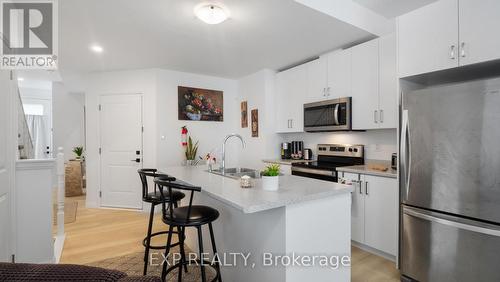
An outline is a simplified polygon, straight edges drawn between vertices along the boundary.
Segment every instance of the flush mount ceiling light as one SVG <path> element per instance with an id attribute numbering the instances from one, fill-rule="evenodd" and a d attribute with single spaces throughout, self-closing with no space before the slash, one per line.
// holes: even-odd
<path id="1" fill-rule="evenodd" d="M 194 12 L 197 17 L 202 21 L 208 24 L 218 24 L 223 22 L 229 17 L 229 13 L 228 9 L 219 4 L 211 3 L 201 3 L 194 8 Z"/>
<path id="2" fill-rule="evenodd" d="M 94 52 L 95 53 L 101 53 L 103 52 L 103 48 L 101 46 L 97 45 L 91 45 L 90 48 L 90 50 Z"/>

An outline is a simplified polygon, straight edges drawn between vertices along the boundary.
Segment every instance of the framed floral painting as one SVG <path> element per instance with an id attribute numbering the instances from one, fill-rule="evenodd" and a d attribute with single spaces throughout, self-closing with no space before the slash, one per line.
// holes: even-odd
<path id="1" fill-rule="evenodd" d="M 181 86 L 178 86 L 178 119 L 181 120 L 206 121 L 223 121 L 223 91 L 205 89 Z"/>

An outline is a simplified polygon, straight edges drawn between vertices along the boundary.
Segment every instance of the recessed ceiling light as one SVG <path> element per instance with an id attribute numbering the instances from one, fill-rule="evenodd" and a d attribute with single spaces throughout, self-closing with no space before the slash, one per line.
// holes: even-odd
<path id="1" fill-rule="evenodd" d="M 97 45 L 93 45 L 89 47 L 91 48 L 90 49 L 94 52 L 97 53 L 101 53 L 103 52 L 103 48 L 101 46 Z"/>
<path id="2" fill-rule="evenodd" d="M 208 24 L 217 24 L 221 23 L 226 20 L 229 16 L 229 10 L 221 5 L 212 3 L 201 3 L 194 8 L 194 12 L 197 17 L 204 22 Z"/>
<path id="3" fill-rule="evenodd" d="M 21 82 L 22 81 L 24 81 L 24 78 L 20 77 L 16 79 Z"/>

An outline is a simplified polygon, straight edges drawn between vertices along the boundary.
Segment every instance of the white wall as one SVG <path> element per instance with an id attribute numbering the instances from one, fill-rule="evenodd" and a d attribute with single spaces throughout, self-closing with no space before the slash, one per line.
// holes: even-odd
<path id="1" fill-rule="evenodd" d="M 64 84 L 60 82 L 54 82 L 52 87 L 53 95 L 52 101 L 53 115 L 53 137 L 54 155 L 57 151 L 57 148 L 62 146 L 64 149 L 65 159 L 68 160 L 74 158 L 75 156 L 71 149 L 76 146 L 84 146 L 84 114 L 85 98 L 84 93 L 72 93 L 68 92 Z"/>
<path id="2" fill-rule="evenodd" d="M 365 159 L 380 160 L 390 160 L 392 153 L 397 152 L 397 133 L 396 129 L 381 129 L 379 130 L 371 130 L 364 132 L 347 132 L 313 133 L 305 133 L 283 134 L 281 135 L 284 141 L 284 142 L 299 141 L 304 141 L 304 148 L 312 148 L 315 158 L 316 156 L 316 144 L 361 144 L 365 145 Z"/>
<path id="3" fill-rule="evenodd" d="M 241 153 L 240 161 L 242 166 L 261 169 L 263 166 L 262 160 L 279 155 L 279 149 L 280 137 L 275 133 L 274 122 L 275 117 L 274 110 L 275 99 L 274 90 L 274 71 L 268 70 L 262 70 L 258 72 L 242 78 L 238 81 L 239 89 L 239 102 L 244 101 L 248 101 L 248 128 L 241 128 L 240 118 L 238 118 L 238 131 L 245 139 L 247 146 Z M 259 137 L 251 137 L 251 109 L 258 109 L 259 127 Z"/>
<path id="4" fill-rule="evenodd" d="M 198 154 L 203 155 L 215 148 L 215 153 L 220 153 L 220 145 L 225 135 L 235 131 L 239 120 L 239 110 L 237 81 L 223 78 L 158 69 L 148 69 L 145 70 L 122 71 L 90 74 L 85 78 L 86 92 L 85 98 L 87 125 L 86 137 L 87 185 L 87 205 L 91 207 L 98 207 L 99 167 L 99 157 L 98 153 L 99 143 L 98 110 L 99 96 L 105 94 L 122 94 L 139 93 L 143 95 L 143 122 L 144 126 L 143 161 L 143 167 L 162 168 L 174 165 L 180 165 L 184 159 L 184 150 L 181 145 L 181 127 L 187 125 L 190 135 L 200 143 Z M 177 109 L 177 86 L 187 86 L 224 91 L 224 122 L 179 121 Z M 229 143 L 227 150 L 227 165 L 234 165 L 238 163 L 238 153 L 241 149 L 239 144 L 233 141 Z"/>
<path id="5" fill-rule="evenodd" d="M 166 70 L 157 70 L 157 133 L 156 140 L 158 141 L 157 152 L 158 157 L 157 166 L 162 167 L 176 165 L 180 165 L 185 158 L 183 149 L 181 145 L 181 127 L 186 125 L 189 131 L 189 134 L 194 140 L 199 141 L 198 155 L 202 156 L 211 151 L 218 155 L 217 159 L 220 160 L 221 145 L 223 140 L 226 135 L 235 131 L 239 121 L 239 106 L 237 81 L 233 80 L 209 76 Z M 178 120 L 178 111 L 177 107 L 178 95 L 178 86 L 185 86 L 217 90 L 223 91 L 223 104 L 224 118 L 223 122 L 203 121 L 192 121 Z M 238 163 L 238 154 L 241 150 L 241 146 L 237 140 L 229 140 L 226 149 L 226 166 L 234 165 Z"/>

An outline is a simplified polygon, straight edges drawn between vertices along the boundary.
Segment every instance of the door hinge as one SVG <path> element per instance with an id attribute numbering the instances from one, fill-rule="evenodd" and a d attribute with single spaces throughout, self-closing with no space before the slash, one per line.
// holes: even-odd
<path id="1" fill-rule="evenodd" d="M 102 198 L 102 191 L 99 191 L 99 198 Z"/>
<path id="2" fill-rule="evenodd" d="M 14 263 L 15 263 L 15 254 L 12 254 L 11 257 L 11 262 Z"/>
<path id="3" fill-rule="evenodd" d="M 99 155 L 101 155 L 102 151 L 101 147 L 100 149 L 99 147 Z"/>
<path id="4" fill-rule="evenodd" d="M 102 105 L 100 103 L 98 106 L 98 110 L 101 111 L 102 109 Z"/>

